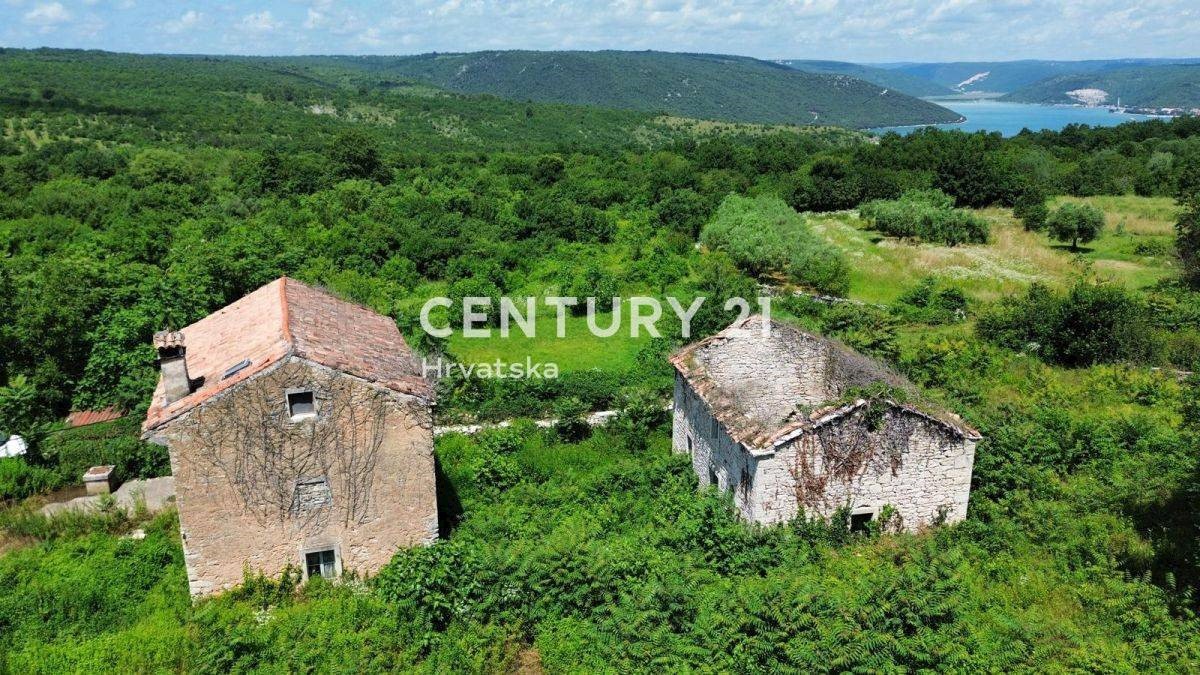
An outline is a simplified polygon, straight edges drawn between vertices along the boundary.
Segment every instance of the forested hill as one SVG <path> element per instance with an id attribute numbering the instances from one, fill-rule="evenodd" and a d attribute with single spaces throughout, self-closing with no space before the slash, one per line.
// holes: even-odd
<path id="1" fill-rule="evenodd" d="M 817 73 L 846 75 L 860 79 L 882 87 L 917 97 L 928 97 L 953 94 L 954 90 L 949 87 L 924 78 L 915 76 L 899 70 L 875 67 L 847 62 L 820 60 L 781 60 L 777 62 L 802 71 Z"/>
<path id="2" fill-rule="evenodd" d="M 383 149 L 412 151 L 534 149 L 574 145 L 612 147 L 668 139 L 672 131 L 656 123 L 650 113 L 567 105 L 517 103 L 489 97 L 459 95 L 401 82 L 369 87 L 358 81 L 358 71 L 324 68 L 319 71 L 280 59 L 139 55 L 77 50 L 20 50 L 0 48 L 0 115 L 6 116 L 9 134 L 17 120 L 40 120 L 39 140 L 60 135 L 88 136 L 102 125 L 106 140 L 116 143 L 154 142 L 229 148 L 260 147 L 264 139 L 318 148 L 349 124 L 373 136 Z"/>
<path id="3" fill-rule="evenodd" d="M 1028 60 L 997 62 L 963 62 L 882 64 L 881 68 L 898 72 L 933 82 L 956 90 L 970 92 L 995 92 L 1010 93 L 1050 77 L 1094 73 L 1137 67 L 1158 67 L 1189 62 L 1197 59 L 1113 59 L 1107 60 L 1064 61 Z"/>
<path id="4" fill-rule="evenodd" d="M 1176 107 L 1189 108 L 1200 107 L 1200 64 L 1183 64 L 1120 69 L 1099 73 L 1062 75 L 1045 79 L 1011 93 L 1004 98 L 1012 101 L 1049 104 L 1062 103 L 1079 103 L 1081 94 L 1072 92 L 1092 90 L 1106 94 L 1103 103 L 1116 104 L 1118 97 L 1123 105 L 1139 107 Z"/>
<path id="5" fill-rule="evenodd" d="M 491 94 L 510 99 L 560 102 L 669 113 L 697 118 L 775 124 L 832 124 L 857 128 L 953 121 L 960 115 L 934 104 L 845 75 L 803 72 L 782 65 L 745 57 L 654 52 L 493 51 L 461 54 L 431 54 L 409 57 L 332 57 L 309 60 L 313 64 L 329 64 L 376 72 L 381 76 L 414 78 L 452 91 Z"/>

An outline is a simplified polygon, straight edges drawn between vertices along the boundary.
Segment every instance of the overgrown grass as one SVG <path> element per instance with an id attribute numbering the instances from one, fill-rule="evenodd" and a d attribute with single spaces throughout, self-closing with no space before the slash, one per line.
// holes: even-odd
<path id="1" fill-rule="evenodd" d="M 1044 234 L 1025 231 L 1008 209 L 990 208 L 975 211 L 990 222 L 991 238 L 988 244 L 948 246 L 902 242 L 869 229 L 852 211 L 810 217 L 814 230 L 844 250 L 852 265 L 850 297 L 870 302 L 889 303 L 923 278 L 930 275 L 950 281 L 976 300 L 991 301 L 1019 292 L 1036 280 L 1058 288 L 1068 286 L 1072 279 L 1091 270 L 1101 279 L 1111 280 L 1133 288 L 1146 288 L 1173 274 L 1174 266 L 1171 237 L 1176 211 L 1168 198 L 1123 197 L 1061 198 L 1088 202 L 1105 210 L 1107 226 L 1098 239 L 1082 247 L 1083 252 L 1077 255 Z"/>
<path id="2" fill-rule="evenodd" d="M 0 557 L 0 667 L 15 672 L 60 672 L 66 670 L 191 671 L 404 670 L 497 672 L 533 660 L 550 672 L 683 670 L 880 669 L 903 665 L 915 669 L 1146 669 L 1169 663 L 1195 663 L 1198 647 L 1193 623 L 1170 616 L 1164 591 L 1122 571 L 1146 565 L 1146 549 L 1097 479 L 1107 476 L 1109 463 L 1076 469 L 1074 477 L 1043 467 L 1051 493 L 976 500 L 970 522 L 924 534 L 868 537 L 804 523 L 765 530 L 738 523 L 725 496 L 700 491 L 686 458 L 670 454 L 666 435 L 655 433 L 648 451 L 629 454 L 604 431 L 581 443 L 560 443 L 550 433 L 522 431 L 514 444 L 453 435 L 438 442 L 438 455 L 464 508 L 463 520 L 444 543 L 403 553 L 375 581 L 274 588 L 269 580 L 253 580 L 250 590 L 190 605 L 175 522 L 169 513 L 148 524 L 143 541 L 96 532 L 56 538 Z M 516 464 L 518 482 L 498 490 L 480 458 L 498 452 Z M 1103 397 L 1128 395 L 1129 383 L 1118 376 Z M 1131 474 L 1122 474 L 1117 492 L 1132 491 Z M 1089 376 L 1102 380 L 1117 372 L 1106 369 Z"/>

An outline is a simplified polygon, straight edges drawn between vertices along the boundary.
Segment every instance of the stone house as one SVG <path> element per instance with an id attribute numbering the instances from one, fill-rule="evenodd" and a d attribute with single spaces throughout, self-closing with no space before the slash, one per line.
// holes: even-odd
<path id="1" fill-rule="evenodd" d="M 430 542 L 439 534 L 432 428 L 432 393 L 393 320 L 291 279 L 281 278 L 179 331 L 157 333 L 153 339 L 159 355 L 160 378 L 143 426 L 143 438 L 168 446 L 191 595 L 207 595 L 241 583 L 246 569 L 276 575 L 291 564 L 306 576 L 336 576 L 345 572 L 374 573 L 400 548 Z"/>
<path id="2" fill-rule="evenodd" d="M 828 517 L 841 507 L 850 508 L 851 528 L 863 528 L 888 505 L 895 510 L 891 528 L 913 530 L 937 523 L 959 521 L 966 516 L 975 447 L 980 435 L 951 413 L 903 402 L 915 398 L 915 388 L 886 367 L 839 344 L 783 323 L 750 315 L 717 334 L 683 348 L 670 359 L 676 370 L 673 413 L 673 445 L 676 452 L 689 454 L 702 487 L 712 485 L 732 493 L 735 506 L 746 520 L 764 524 L 782 523 L 799 515 Z"/>

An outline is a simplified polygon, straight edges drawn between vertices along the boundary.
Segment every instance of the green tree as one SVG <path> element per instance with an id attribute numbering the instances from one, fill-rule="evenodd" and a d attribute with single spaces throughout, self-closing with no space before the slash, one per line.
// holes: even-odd
<path id="1" fill-rule="evenodd" d="M 1184 208 L 1176 224 L 1176 247 L 1182 263 L 1182 276 L 1185 282 L 1193 288 L 1200 289 L 1200 192 L 1192 195 L 1183 201 Z"/>
<path id="2" fill-rule="evenodd" d="M 738 266 L 750 274 L 763 276 L 775 273 L 786 273 L 791 280 L 824 293 L 844 294 L 849 288 L 849 269 L 841 252 L 814 233 L 805 219 L 777 197 L 764 196 L 749 198 L 730 194 L 721 204 L 712 220 L 701 231 L 701 241 L 707 248 L 725 250 Z"/>
<path id="3" fill-rule="evenodd" d="M 174 184 L 183 184 L 193 179 L 194 173 L 186 158 L 178 152 L 157 148 L 151 148 L 142 151 L 134 157 L 129 166 L 128 172 L 135 186 L 142 188 L 161 183 Z"/>
<path id="4" fill-rule="evenodd" d="M 1040 190 L 1030 189 L 1023 191 L 1019 194 L 1013 207 L 1013 215 L 1022 221 L 1024 228 L 1029 231 L 1040 231 L 1045 228 L 1050 214 L 1045 202 L 1047 197 Z"/>
<path id="5" fill-rule="evenodd" d="M 375 139 L 360 130 L 350 130 L 338 134 L 328 146 L 328 155 L 340 177 L 351 179 L 377 179 L 381 177 L 383 166 Z"/>
<path id="6" fill-rule="evenodd" d="M 28 438 L 36 426 L 37 395 L 34 387 L 24 375 L 16 375 L 6 386 L 0 387 L 0 439 L 6 439 L 11 434 L 18 434 Z"/>
<path id="7" fill-rule="evenodd" d="M 1100 209 L 1087 204 L 1065 203 L 1053 212 L 1047 221 L 1048 228 L 1051 236 L 1056 240 L 1064 242 L 1071 242 L 1071 248 L 1076 251 L 1080 242 L 1086 243 L 1095 239 L 1104 228 L 1104 214 Z"/>

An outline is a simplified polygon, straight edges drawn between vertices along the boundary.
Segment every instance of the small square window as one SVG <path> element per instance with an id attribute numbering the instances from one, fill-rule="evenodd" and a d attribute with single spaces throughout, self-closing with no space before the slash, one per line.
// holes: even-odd
<path id="1" fill-rule="evenodd" d="M 333 549 L 324 550 L 309 552 L 305 554 L 306 570 L 306 577 L 311 578 L 319 576 L 327 579 L 331 579 L 337 577 L 336 560 L 336 555 Z"/>
<path id="2" fill-rule="evenodd" d="M 316 412 L 314 395 L 312 391 L 295 391 L 287 394 L 287 402 L 289 414 L 292 419 L 297 419 L 315 416 Z"/>
<path id="3" fill-rule="evenodd" d="M 854 533 L 860 533 L 867 532 L 869 524 L 874 518 L 875 514 L 874 511 L 863 511 L 850 514 L 850 530 Z"/>

